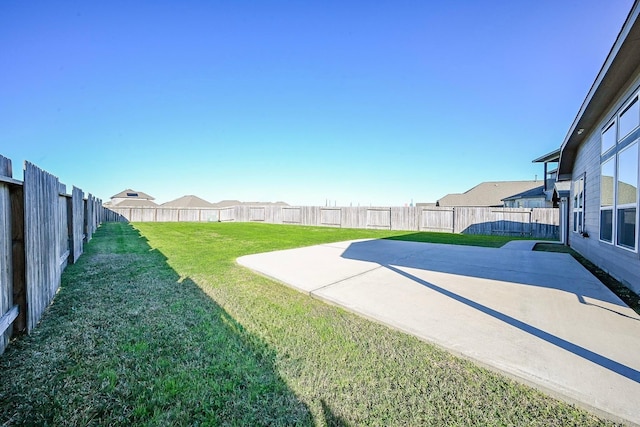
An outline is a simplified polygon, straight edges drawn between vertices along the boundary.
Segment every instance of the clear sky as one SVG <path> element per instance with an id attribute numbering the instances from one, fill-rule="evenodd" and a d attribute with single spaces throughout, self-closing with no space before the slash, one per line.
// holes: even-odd
<path id="1" fill-rule="evenodd" d="M 22 161 L 28 160 L 59 177 L 64 184 L 77 186 L 105 200 L 126 188 L 149 193 L 160 203 L 191 193 L 209 200 L 276 201 L 307 205 L 403 205 L 412 202 L 433 202 L 450 192 L 462 192 L 483 181 L 542 179 L 543 167 L 530 161 L 559 147 L 632 6 L 633 0 L 342 1 L 193 1 L 54 1 L 0 1 L 0 154 L 13 159 L 15 178 L 22 179 Z"/>

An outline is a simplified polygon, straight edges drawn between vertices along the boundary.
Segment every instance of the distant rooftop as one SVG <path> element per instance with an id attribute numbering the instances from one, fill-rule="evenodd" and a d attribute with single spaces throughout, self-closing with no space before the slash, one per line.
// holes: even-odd
<path id="1" fill-rule="evenodd" d="M 504 201 L 522 199 L 541 198 L 545 198 L 546 196 L 543 185 L 525 191 L 502 199 Z"/>
<path id="2" fill-rule="evenodd" d="M 544 181 L 537 180 L 533 181 L 506 181 L 484 182 L 463 193 L 450 193 L 438 200 L 437 205 L 453 207 L 458 206 L 481 207 L 500 207 L 504 205 L 503 200 L 514 195 L 533 189 L 542 185 Z"/>
<path id="3" fill-rule="evenodd" d="M 113 196 L 111 196 L 111 200 L 112 199 L 131 198 L 134 199 L 155 200 L 155 198 L 143 192 L 137 191 L 130 189 L 126 189 L 117 194 Z"/>
<path id="4" fill-rule="evenodd" d="M 162 204 L 161 206 L 166 207 L 186 207 L 190 208 L 209 207 L 213 207 L 213 204 L 197 196 L 193 195 L 186 195 L 171 201 Z"/>

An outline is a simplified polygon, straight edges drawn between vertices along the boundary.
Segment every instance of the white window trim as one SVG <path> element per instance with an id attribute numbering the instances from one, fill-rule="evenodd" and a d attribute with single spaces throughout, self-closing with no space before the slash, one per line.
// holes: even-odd
<path id="1" fill-rule="evenodd" d="M 636 185 L 636 202 L 618 205 L 619 159 L 619 155 L 635 144 L 638 144 L 638 148 L 640 152 L 640 139 L 633 142 L 624 148 L 620 150 L 615 154 L 616 164 L 614 184 L 614 210 L 613 225 L 614 229 L 613 240 L 616 247 L 620 248 L 633 253 L 638 253 L 638 225 L 640 207 L 639 204 L 640 201 L 638 191 L 638 185 Z M 618 243 L 618 210 L 634 207 L 636 210 L 634 240 L 635 248 L 630 248 Z M 636 183 L 639 183 L 640 164 L 638 164 L 638 170 L 636 176 Z M 640 162 L 637 158 L 636 160 Z"/>
<path id="2" fill-rule="evenodd" d="M 611 241 L 603 240 L 601 237 L 601 231 L 599 228 L 598 237 L 600 242 L 613 246 L 615 243 L 616 232 L 615 227 L 616 223 L 615 218 L 616 213 L 613 204 L 612 206 L 600 207 L 599 227 L 603 226 L 601 220 L 603 211 L 612 211 L 612 227 L 611 234 L 612 238 Z"/>
<path id="3" fill-rule="evenodd" d="M 578 234 L 583 234 L 585 227 L 584 217 L 585 209 L 585 175 L 583 172 L 578 178 L 573 181 L 573 192 L 572 199 L 573 203 L 572 208 L 573 213 L 576 214 L 577 212 L 577 218 L 581 218 L 581 221 L 574 220 L 572 231 Z M 577 188 L 581 188 L 582 202 L 582 207 L 579 206 L 579 202 L 578 193 L 576 192 Z M 582 224 L 579 228 L 578 224 Z M 579 186 L 575 184 L 580 184 Z"/>
<path id="4" fill-rule="evenodd" d="M 638 173 L 636 183 L 636 203 L 632 204 L 618 205 L 619 154 L 637 142 L 640 152 L 640 138 L 628 144 L 622 149 L 619 148 L 622 142 L 640 127 L 640 120 L 639 125 L 630 130 L 627 134 L 620 136 L 619 121 L 622 114 L 635 102 L 640 103 L 640 91 L 635 91 L 602 128 L 600 141 L 601 147 L 601 156 L 605 156 L 614 159 L 614 195 L 613 206 L 602 207 L 602 194 L 600 194 L 600 211 L 612 209 L 612 241 L 610 242 L 600 239 L 600 229 L 598 229 L 598 240 L 603 243 L 609 244 L 620 249 L 637 254 L 640 246 L 638 239 L 640 224 L 640 160 L 638 160 Z M 630 207 L 636 207 L 636 217 L 634 243 L 636 248 L 631 248 L 618 244 L 618 211 Z M 614 125 L 615 133 L 615 144 L 604 152 L 602 144 L 604 133 L 612 127 Z M 601 217 L 598 217 L 598 228 L 600 228 L 601 222 Z M 600 172 L 602 169 L 602 165 L 607 162 L 600 161 Z M 584 216 L 583 218 L 583 227 L 584 225 Z"/>
<path id="5" fill-rule="evenodd" d="M 621 249 L 634 253 L 638 253 L 637 240 L 638 242 L 638 210 L 639 212 L 638 204 L 626 204 L 624 205 L 616 206 L 614 214 L 614 238 L 615 246 Z M 618 211 L 626 209 L 627 208 L 636 208 L 636 222 L 634 238 L 635 248 L 631 248 L 618 243 Z"/>
<path id="6" fill-rule="evenodd" d="M 617 186 L 617 164 L 616 155 L 603 162 L 600 163 L 600 174 L 599 176 L 601 181 L 600 186 L 600 206 L 598 222 L 598 238 L 600 242 L 611 245 L 615 245 L 616 231 L 615 229 L 616 225 L 615 217 L 616 213 L 615 208 L 616 204 Z M 608 162 L 613 162 L 613 171 L 612 182 L 613 186 L 612 193 L 612 204 L 607 206 L 602 206 L 602 166 Z M 603 240 L 601 237 L 602 211 L 607 211 L 607 210 L 612 212 L 612 220 L 611 241 Z"/>
<path id="7" fill-rule="evenodd" d="M 620 113 L 616 114 L 617 121 L 616 119 L 616 124 L 617 130 L 616 128 L 617 138 L 616 137 L 617 144 L 623 140 L 637 129 L 640 125 L 640 119 L 639 124 L 624 135 L 620 135 L 620 131 L 619 126 L 620 117 L 627 111 L 634 102 L 638 102 L 640 106 L 640 91 L 634 95 L 631 96 L 629 101 L 620 109 Z"/>
<path id="8" fill-rule="evenodd" d="M 616 148 L 618 142 L 619 142 L 617 137 L 618 133 L 617 118 L 616 114 L 612 119 L 604 125 L 600 134 L 601 155 L 603 155 L 610 152 Z M 604 151 L 603 142 L 603 137 L 606 132 L 613 127 L 614 132 L 615 132 L 613 144 L 608 148 Z"/>

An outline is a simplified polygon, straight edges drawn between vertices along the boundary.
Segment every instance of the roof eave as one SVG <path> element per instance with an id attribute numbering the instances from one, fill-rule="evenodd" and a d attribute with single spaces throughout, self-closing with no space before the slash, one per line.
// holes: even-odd
<path id="1" fill-rule="evenodd" d="M 640 0 L 636 0 L 606 59 L 579 110 L 561 146 L 560 155 L 558 180 L 571 179 L 573 166 L 577 148 L 594 129 L 611 103 L 615 100 L 628 83 L 631 77 L 640 67 L 640 24 L 638 17 L 640 10 Z"/>
<path id="2" fill-rule="evenodd" d="M 558 160 L 560 156 L 560 150 L 559 148 L 555 150 L 542 156 L 536 159 L 532 160 L 532 163 L 545 163 L 558 161 Z"/>

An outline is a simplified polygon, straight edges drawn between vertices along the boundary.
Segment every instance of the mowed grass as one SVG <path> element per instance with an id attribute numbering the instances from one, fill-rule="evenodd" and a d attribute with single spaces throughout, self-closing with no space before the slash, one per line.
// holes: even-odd
<path id="1" fill-rule="evenodd" d="M 321 302 L 236 265 L 237 256 L 271 250 L 366 237 L 386 237 L 441 242 L 447 235 L 254 224 L 218 223 L 127 224 L 115 223 L 102 225 L 78 262 L 65 271 L 61 290 L 35 332 L 14 342 L 0 359 L 0 425 L 329 425 L 520 426 L 580 426 L 615 425 L 451 354 L 432 345 Z M 455 243 L 499 246 L 507 240 L 448 235 Z"/>

